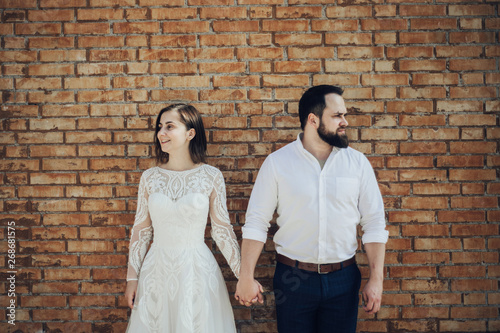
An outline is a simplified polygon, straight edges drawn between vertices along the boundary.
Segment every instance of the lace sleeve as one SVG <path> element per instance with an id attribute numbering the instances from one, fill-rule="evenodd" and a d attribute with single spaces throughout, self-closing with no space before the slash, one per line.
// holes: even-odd
<path id="1" fill-rule="evenodd" d="M 210 198 L 210 208 L 211 230 L 211 234 L 217 245 L 224 256 L 236 277 L 239 278 L 240 268 L 240 249 L 232 226 L 229 219 L 226 202 L 226 195 L 224 179 L 221 172 L 217 170 L 218 171 L 215 176 L 213 189 Z"/>
<path id="2" fill-rule="evenodd" d="M 138 276 L 153 233 L 153 229 L 148 209 L 148 199 L 149 195 L 146 186 L 146 182 L 145 175 L 143 174 L 140 181 L 138 195 L 137 207 L 134 224 L 131 233 L 129 251 L 129 258 L 127 276 L 127 281 L 134 280 L 138 280 Z"/>

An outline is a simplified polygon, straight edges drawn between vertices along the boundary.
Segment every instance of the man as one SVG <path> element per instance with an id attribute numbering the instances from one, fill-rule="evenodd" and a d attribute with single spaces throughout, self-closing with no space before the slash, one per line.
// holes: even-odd
<path id="1" fill-rule="evenodd" d="M 254 270 L 266 239 L 273 213 L 277 208 L 279 229 L 274 236 L 277 254 L 277 264 L 273 283 L 277 316 L 278 329 L 279 333 L 355 332 L 357 320 L 361 275 L 354 259 L 357 248 L 357 224 L 361 225 L 363 232 L 362 240 L 367 255 L 370 272 L 370 277 L 362 292 L 365 312 L 375 314 L 380 308 L 383 285 L 383 266 L 388 233 L 385 229 L 385 220 L 383 202 L 372 167 L 364 155 L 348 146 L 346 112 L 341 88 L 328 85 L 319 85 L 306 90 L 299 103 L 299 115 L 302 131 L 296 140 L 268 156 L 261 167 L 252 192 L 243 229 L 242 258 L 240 276 L 235 296 L 240 303 L 249 306 L 258 301 L 263 302 L 262 287 L 254 278 Z"/>

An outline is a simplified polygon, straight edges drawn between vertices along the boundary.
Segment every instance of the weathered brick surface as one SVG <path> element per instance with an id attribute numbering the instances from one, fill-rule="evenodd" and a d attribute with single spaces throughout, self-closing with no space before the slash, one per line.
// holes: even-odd
<path id="1" fill-rule="evenodd" d="M 266 155 L 295 139 L 298 132 L 298 100 L 306 87 L 315 84 L 336 84 L 344 86 L 352 146 L 368 155 L 375 169 L 386 206 L 390 239 L 387 245 L 385 293 L 381 311 L 374 317 L 360 312 L 358 332 L 492 332 L 500 330 L 499 253 L 499 142 L 500 83 L 499 56 L 500 5 L 494 1 L 438 0 L 434 1 L 224 0 L 0 0 L 0 209 L 2 253 L 7 251 L 7 222 L 16 222 L 17 315 L 15 327 L 1 321 L 0 332 L 123 332 L 129 314 L 123 296 L 130 229 L 133 223 L 140 172 L 153 165 L 152 132 L 155 116 L 161 107 L 174 102 L 191 102 L 203 113 L 209 141 L 209 162 L 223 170 L 227 185 L 229 210 L 238 236 L 244 223 L 244 213 L 255 176 Z M 239 332 L 276 332 L 272 283 L 274 247 L 270 236 L 256 271 L 266 289 L 266 304 L 249 309 L 232 302 Z M 207 239 L 223 269 L 231 294 L 237 283 L 212 240 Z M 357 257 L 365 279 L 368 273 L 366 257 L 361 252 Z M 0 258 L 5 273 L 8 258 Z"/>

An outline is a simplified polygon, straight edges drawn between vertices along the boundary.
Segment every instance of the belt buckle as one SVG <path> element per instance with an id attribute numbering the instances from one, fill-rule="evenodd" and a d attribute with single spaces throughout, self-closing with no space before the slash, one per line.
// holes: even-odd
<path id="1" fill-rule="evenodd" d="M 329 272 L 321 272 L 321 264 L 318 264 L 318 269 L 317 270 L 319 274 L 326 274 Z"/>

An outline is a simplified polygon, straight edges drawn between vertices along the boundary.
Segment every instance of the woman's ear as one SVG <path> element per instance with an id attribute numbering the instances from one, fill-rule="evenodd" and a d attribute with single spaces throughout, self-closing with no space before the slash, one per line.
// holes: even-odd
<path id="1" fill-rule="evenodd" d="M 196 134 L 196 130 L 193 128 L 191 128 L 188 132 L 188 140 L 192 140 L 195 136 Z"/>

